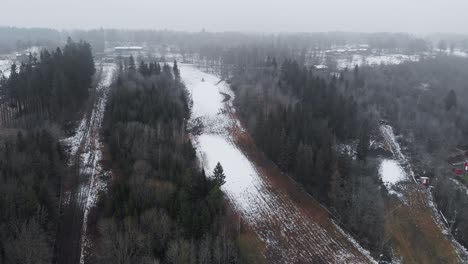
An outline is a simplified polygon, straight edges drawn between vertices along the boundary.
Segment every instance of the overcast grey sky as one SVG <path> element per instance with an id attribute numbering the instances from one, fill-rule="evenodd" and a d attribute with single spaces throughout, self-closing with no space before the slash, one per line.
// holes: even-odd
<path id="1" fill-rule="evenodd" d="M 60 29 L 105 27 L 106 28 L 126 28 L 165 29 L 198 31 L 204 28 L 209 31 L 299 32 L 326 31 L 350 31 L 373 32 L 377 31 L 422 33 L 439 32 L 468 33 L 468 0 L 303 0 L 141 0 L 0 0 L 0 25 L 26 27 L 51 27 Z"/>

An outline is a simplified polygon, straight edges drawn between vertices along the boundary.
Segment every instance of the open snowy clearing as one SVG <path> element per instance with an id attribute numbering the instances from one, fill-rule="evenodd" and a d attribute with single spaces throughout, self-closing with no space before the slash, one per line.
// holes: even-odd
<path id="1" fill-rule="evenodd" d="M 403 180 L 405 180 L 406 176 L 404 171 L 403 169 L 397 161 L 389 159 L 383 159 L 380 165 L 379 172 L 385 185 L 390 189 L 391 185 L 395 184 Z"/>
<path id="2" fill-rule="evenodd" d="M 196 148 L 201 164 L 208 172 L 212 171 L 217 162 L 221 162 L 226 175 L 226 183 L 222 188 L 233 205 L 242 215 L 242 221 L 248 225 L 266 245 L 266 254 L 270 263 L 369 263 L 374 262 L 367 251 L 363 249 L 350 237 L 333 223 L 323 209 L 315 201 L 317 211 L 313 212 L 310 208 L 304 208 L 292 197 L 293 195 L 268 179 L 262 170 L 245 155 L 236 144 L 232 131 L 244 131 L 237 119 L 233 117 L 234 110 L 232 104 L 234 95 L 227 84 L 214 75 L 205 73 L 192 65 L 180 64 L 181 76 L 193 100 L 192 113 L 188 127 L 201 126 L 201 133 L 192 136 L 192 140 Z M 231 99 L 223 103 L 224 98 L 220 92 L 230 95 Z M 295 192 L 302 193 L 296 186 Z"/>

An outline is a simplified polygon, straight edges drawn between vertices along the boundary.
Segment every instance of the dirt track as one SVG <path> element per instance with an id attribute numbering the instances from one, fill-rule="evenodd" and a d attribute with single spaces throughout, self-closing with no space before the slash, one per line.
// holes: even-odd
<path id="1" fill-rule="evenodd" d="M 98 192 L 105 188 L 105 183 L 109 175 L 102 170 L 100 165 L 101 153 L 100 133 L 108 91 L 112 73 L 113 65 L 103 65 L 100 71 L 98 84 L 95 93 L 91 98 L 92 101 L 88 110 L 83 117 L 75 135 L 62 142 L 70 147 L 70 151 L 69 164 L 75 169 L 76 174 L 64 183 L 63 196 L 61 207 L 62 213 L 58 230 L 56 246 L 56 258 L 55 263 L 68 263 L 72 264 L 79 263 L 84 263 L 85 252 L 89 243 L 87 240 L 87 220 L 91 209 L 94 205 Z"/>

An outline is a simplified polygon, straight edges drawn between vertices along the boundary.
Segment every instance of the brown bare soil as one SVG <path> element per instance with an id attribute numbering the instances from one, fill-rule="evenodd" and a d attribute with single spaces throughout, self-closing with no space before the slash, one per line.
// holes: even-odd
<path id="1" fill-rule="evenodd" d="M 390 198 L 387 202 L 386 207 L 387 215 L 385 223 L 386 234 L 386 241 L 391 244 L 396 256 L 402 258 L 404 263 L 459 263 L 458 257 L 451 243 L 444 234 L 433 218 L 432 210 L 429 206 L 427 200 L 427 193 L 423 190 L 414 185 L 410 185 L 407 190 L 406 196 L 408 200 L 408 204 L 403 203 L 402 201 Z"/>
<path id="2" fill-rule="evenodd" d="M 265 243 L 265 255 L 268 263 L 368 263 L 372 261 L 355 247 L 343 233 L 341 233 L 333 222 L 327 210 L 323 207 L 289 177 L 281 173 L 277 166 L 264 155 L 255 145 L 251 137 L 247 133 L 233 128 L 232 133 L 236 144 L 253 163 L 259 173 L 267 184 L 269 194 L 278 198 L 281 208 L 276 208 L 280 211 L 285 210 L 290 216 L 289 223 L 279 222 L 285 217 L 275 218 L 266 218 L 261 224 L 243 228 L 249 232 L 242 234 L 251 235 L 252 231 L 261 236 L 272 231 L 275 238 L 274 244 Z M 295 258 L 291 260 L 285 257 L 285 250 L 289 253 L 294 252 Z M 293 227 L 284 229 L 285 225 Z"/>

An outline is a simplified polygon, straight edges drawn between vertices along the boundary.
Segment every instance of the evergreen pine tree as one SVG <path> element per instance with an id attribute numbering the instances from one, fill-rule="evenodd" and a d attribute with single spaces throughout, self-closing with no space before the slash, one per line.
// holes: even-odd
<path id="1" fill-rule="evenodd" d="M 364 122 L 360 132 L 359 140 L 357 148 L 357 158 L 362 161 L 365 160 L 368 154 L 369 150 L 369 140 L 370 142 L 369 134 L 369 130 L 367 122 Z"/>
<path id="2" fill-rule="evenodd" d="M 445 98 L 445 104 L 446 110 L 450 110 L 451 109 L 457 105 L 457 99 L 456 94 L 454 90 L 450 90 L 446 97 Z"/>
<path id="3" fill-rule="evenodd" d="M 181 78 L 180 77 L 180 73 L 177 62 L 178 61 L 174 60 L 173 68 L 174 76 L 177 79 Z"/>
<path id="4" fill-rule="evenodd" d="M 213 175 L 214 181 L 217 186 L 221 186 L 225 184 L 225 178 L 226 178 L 222 167 L 220 163 L 218 162 L 213 172 Z"/>

